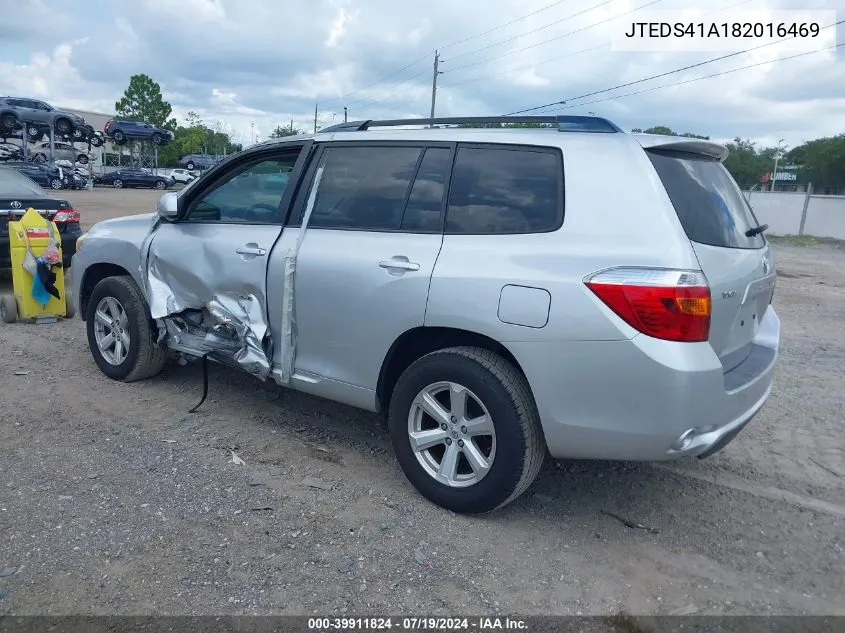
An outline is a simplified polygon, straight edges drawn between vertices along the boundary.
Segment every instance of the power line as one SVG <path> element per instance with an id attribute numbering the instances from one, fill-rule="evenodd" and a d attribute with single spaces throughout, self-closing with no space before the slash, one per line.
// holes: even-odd
<path id="1" fill-rule="evenodd" d="M 528 69 L 532 69 L 545 64 L 573 57 L 585 53 L 609 47 L 610 43 L 606 43 L 595 46 L 579 50 L 574 52 L 522 66 L 495 73 L 478 76 L 462 81 L 450 83 L 442 84 L 442 88 L 462 86 L 473 83 L 485 79 L 497 77 L 505 75 L 522 70 Z M 714 13 L 719 13 L 747 4 L 753 0 L 740 0 L 742 1 L 704 13 L 701 17 L 705 17 Z"/>
<path id="2" fill-rule="evenodd" d="M 532 30 L 488 45 L 483 47 L 453 56 L 449 57 L 450 62 L 463 57 L 467 56 L 502 45 L 551 27 L 593 10 L 597 9 L 614 1 L 615 0 L 605 0 L 593 6 Z"/>
<path id="3" fill-rule="evenodd" d="M 635 12 L 662 1 L 663 0 L 651 0 L 650 2 L 620 14 L 555 37 L 517 50 L 505 53 L 483 60 L 455 68 L 444 72 L 455 72 L 467 68 L 487 63 L 505 57 L 529 50 L 567 37 L 574 34 L 585 31 L 618 18 Z"/>
<path id="4" fill-rule="evenodd" d="M 556 109 L 549 112 L 552 113 L 575 108 L 646 93 L 662 89 L 686 84 L 711 78 L 717 77 L 752 68 L 784 61 L 822 52 L 833 50 L 845 45 L 845 42 L 817 50 L 800 53 L 777 59 L 759 62 L 709 75 L 666 84 L 620 95 L 615 95 L 587 102 L 584 102 Z"/>
<path id="5" fill-rule="evenodd" d="M 608 47 L 610 44 L 600 44 L 600 45 L 580 50 L 561 56 L 544 60 L 523 66 L 492 74 L 477 76 L 467 80 L 444 84 L 442 86 L 443 88 L 450 87 L 454 87 L 469 84 L 481 80 L 500 76 L 514 72 L 543 65 L 549 63 L 576 56 L 584 53 L 593 51 Z"/>
<path id="6" fill-rule="evenodd" d="M 569 0 L 557 0 L 557 1 L 543 7 L 530 13 L 488 30 L 448 44 L 440 47 L 440 50 L 453 46 L 464 43 L 473 39 L 486 35 L 533 16 Z"/>
<path id="7" fill-rule="evenodd" d="M 762 44 L 746 49 L 734 52 L 714 58 L 655 75 L 647 77 L 608 88 L 565 99 L 563 101 L 572 101 L 588 97 L 641 83 L 712 63 L 740 55 L 780 43 L 792 38 L 786 37 L 779 40 Z M 557 101 L 552 103 L 542 105 L 509 113 L 505 116 L 517 115 L 547 108 L 551 106 L 560 105 L 561 101 Z M 845 23 L 845 19 L 821 28 L 820 31 Z"/>
<path id="8" fill-rule="evenodd" d="M 537 14 L 569 0 L 556 0 L 556 1 L 532 12 L 514 19 L 508 22 L 488 30 L 445 45 L 440 47 L 440 49 L 457 45 L 469 41 L 496 31 Z M 326 103 L 330 103 L 343 101 L 350 96 L 361 92 L 403 72 L 424 60 L 428 59 L 436 51 L 432 50 L 421 57 L 401 68 L 361 88 L 352 91 L 336 99 L 332 99 Z M 346 104 L 347 106 L 364 101 L 368 101 L 368 99 L 364 98 Z M 414 78 L 423 73 L 419 73 L 411 77 Z M 402 83 L 407 83 L 411 78 L 409 79 Z"/>
<path id="9" fill-rule="evenodd" d="M 341 102 L 350 96 L 361 92 L 386 80 L 414 66 L 424 60 L 428 59 L 434 51 L 432 50 L 409 64 L 359 89 L 357 89 L 345 94 L 338 98 L 329 101 L 325 103 Z M 358 101 L 354 101 L 351 103 L 355 103 Z"/>

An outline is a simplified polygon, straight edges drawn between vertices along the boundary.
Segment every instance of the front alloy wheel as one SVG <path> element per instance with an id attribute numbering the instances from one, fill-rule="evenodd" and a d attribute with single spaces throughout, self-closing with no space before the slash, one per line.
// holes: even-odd
<path id="1" fill-rule="evenodd" d="M 94 335 L 97 346 L 104 360 L 112 365 L 119 366 L 125 361 L 130 349 L 131 340 L 126 311 L 119 301 L 114 297 L 106 296 L 98 304 L 95 312 Z"/>
<path id="2" fill-rule="evenodd" d="M 123 183 L 122 180 L 118 179 L 116 179 L 115 181 L 114 179 L 113 186 L 115 188 L 121 188 L 123 187 Z"/>

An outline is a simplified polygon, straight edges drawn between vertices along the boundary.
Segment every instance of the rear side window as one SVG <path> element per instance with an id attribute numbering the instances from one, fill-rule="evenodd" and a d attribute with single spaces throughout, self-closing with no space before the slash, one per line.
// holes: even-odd
<path id="1" fill-rule="evenodd" d="M 536 149 L 461 147 L 458 151 L 452 176 L 446 220 L 446 232 L 450 234 L 509 234 L 553 231 L 560 227 L 563 219 L 563 169 L 559 152 Z"/>
<path id="2" fill-rule="evenodd" d="M 422 151 L 421 147 L 330 147 L 325 150 L 322 163 L 324 168 L 308 227 L 321 228 L 371 230 L 399 230 L 413 177 Z"/>
<path id="3" fill-rule="evenodd" d="M 648 151 L 648 155 L 657 172 L 682 224 L 687 237 L 693 242 L 720 247 L 753 249 L 764 247 L 765 241 L 761 234 L 748 237 L 746 231 L 759 225 L 747 201 L 726 168 L 717 160 L 697 155 L 673 152 Z"/>

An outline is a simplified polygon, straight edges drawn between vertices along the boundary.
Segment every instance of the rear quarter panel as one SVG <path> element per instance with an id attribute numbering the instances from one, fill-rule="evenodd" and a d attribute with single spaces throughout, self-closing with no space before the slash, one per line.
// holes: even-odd
<path id="1" fill-rule="evenodd" d="M 565 209 L 562 228 L 550 233 L 490 236 L 446 235 L 433 275 L 426 316 L 426 326 L 456 327 L 484 334 L 501 342 L 582 341 L 606 341 L 632 338 L 637 332 L 605 307 L 583 283 L 584 276 L 609 267 L 628 265 L 698 269 L 698 263 L 660 181 L 641 147 L 628 135 L 549 133 L 549 144 L 558 146 L 563 152 Z M 551 296 L 548 320 L 542 328 L 503 323 L 497 316 L 501 290 L 507 283 L 546 290 Z"/>

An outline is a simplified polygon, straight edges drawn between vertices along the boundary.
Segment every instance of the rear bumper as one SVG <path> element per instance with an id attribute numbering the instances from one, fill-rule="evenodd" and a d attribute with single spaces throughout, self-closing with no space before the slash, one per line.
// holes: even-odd
<path id="1" fill-rule="evenodd" d="M 536 401 L 549 451 L 556 458 L 669 461 L 688 455 L 706 457 L 724 448 L 762 408 L 769 396 L 778 353 L 780 322 L 771 305 L 761 321 L 752 351 L 747 360 L 726 374 L 709 343 L 671 343 L 640 335 L 628 340 L 549 343 L 515 343 L 507 345 L 527 375 Z"/>

